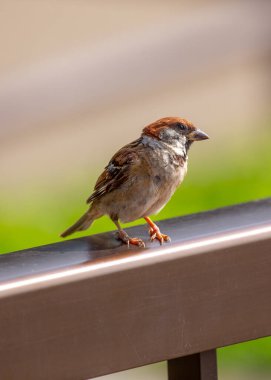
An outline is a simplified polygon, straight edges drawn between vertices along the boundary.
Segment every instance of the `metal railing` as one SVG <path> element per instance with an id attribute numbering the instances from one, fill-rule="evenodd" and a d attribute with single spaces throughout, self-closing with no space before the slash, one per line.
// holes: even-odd
<path id="1" fill-rule="evenodd" d="M 127 248 L 114 239 L 112 232 L 72 240 L 0 256 L 0 379 L 45 380 L 70 380 L 87 379 L 164 360 L 168 360 L 168 378 L 172 380 L 179 379 L 207 380 L 217 379 L 215 348 L 271 335 L 271 198 L 261 201 L 229 207 L 208 212 L 163 221 L 158 224 L 163 231 L 171 236 L 173 243 L 160 246 L 155 243 L 148 243 L 146 249 Z M 131 235 L 146 237 L 145 226 L 132 227 Z"/>

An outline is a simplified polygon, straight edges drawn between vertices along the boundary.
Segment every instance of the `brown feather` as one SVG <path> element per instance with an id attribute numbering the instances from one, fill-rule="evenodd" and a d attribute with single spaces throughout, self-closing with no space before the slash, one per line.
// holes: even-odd
<path id="1" fill-rule="evenodd" d="M 95 185 L 94 190 L 91 196 L 87 199 L 87 203 L 90 203 L 101 198 L 103 195 L 108 193 L 119 187 L 128 180 L 131 166 L 138 158 L 138 153 L 137 155 L 136 149 L 141 141 L 141 137 L 133 142 L 125 146 L 118 151 L 112 158 L 101 175 L 99 177 Z"/>
<path id="2" fill-rule="evenodd" d="M 80 231 L 85 230 L 91 225 L 93 221 L 99 217 L 100 217 L 99 213 L 93 208 L 90 208 L 83 216 L 70 227 L 66 230 L 59 236 L 64 237 L 66 237 L 70 235 L 76 231 Z"/>

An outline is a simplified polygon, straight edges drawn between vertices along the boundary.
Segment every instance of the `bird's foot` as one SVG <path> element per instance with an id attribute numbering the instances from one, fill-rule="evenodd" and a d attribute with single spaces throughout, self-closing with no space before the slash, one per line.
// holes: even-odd
<path id="1" fill-rule="evenodd" d="M 132 245 L 139 246 L 137 247 L 144 248 L 145 246 L 145 244 L 143 240 L 139 238 L 136 237 L 134 238 L 129 237 L 129 236 L 125 231 L 121 230 L 122 231 L 118 231 L 117 236 L 119 240 L 120 240 L 129 246 Z"/>
<path id="2" fill-rule="evenodd" d="M 155 240 L 157 240 L 159 241 L 161 245 L 165 242 L 170 242 L 171 240 L 169 236 L 161 233 L 159 227 L 155 225 L 149 229 L 149 233 L 151 242 Z"/>
<path id="3" fill-rule="evenodd" d="M 165 242 L 170 242 L 171 240 L 169 236 L 161 233 L 159 228 L 149 217 L 145 216 L 144 218 L 150 227 L 149 232 L 151 242 L 155 240 L 157 240 L 159 241 L 161 245 Z"/>

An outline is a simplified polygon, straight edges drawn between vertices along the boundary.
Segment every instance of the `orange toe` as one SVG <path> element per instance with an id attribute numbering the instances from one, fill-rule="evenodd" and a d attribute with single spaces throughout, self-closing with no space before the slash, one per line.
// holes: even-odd
<path id="1" fill-rule="evenodd" d="M 136 246 L 144 248 L 145 246 L 145 245 L 144 241 L 136 237 L 134 238 L 129 238 L 128 246 L 129 244 L 133 245 L 137 245 Z"/>
<path id="2" fill-rule="evenodd" d="M 124 243 L 128 245 L 129 248 L 130 244 L 133 245 L 143 248 L 145 247 L 145 244 L 143 240 L 136 237 L 134 238 L 130 238 L 126 232 L 122 230 L 120 231 L 118 231 L 118 238 Z"/>
<path id="3" fill-rule="evenodd" d="M 149 233 L 151 242 L 152 241 L 157 240 L 159 241 L 161 245 L 165 242 L 170 242 L 171 240 L 169 236 L 161 233 L 158 227 L 156 228 L 150 228 Z"/>

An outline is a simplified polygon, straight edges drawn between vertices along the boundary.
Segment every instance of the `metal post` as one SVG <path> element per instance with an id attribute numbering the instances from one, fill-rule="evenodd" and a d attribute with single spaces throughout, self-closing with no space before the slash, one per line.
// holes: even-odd
<path id="1" fill-rule="evenodd" d="M 168 380 L 218 380 L 217 371 L 216 350 L 211 350 L 187 356 L 174 359 L 168 361 Z"/>

